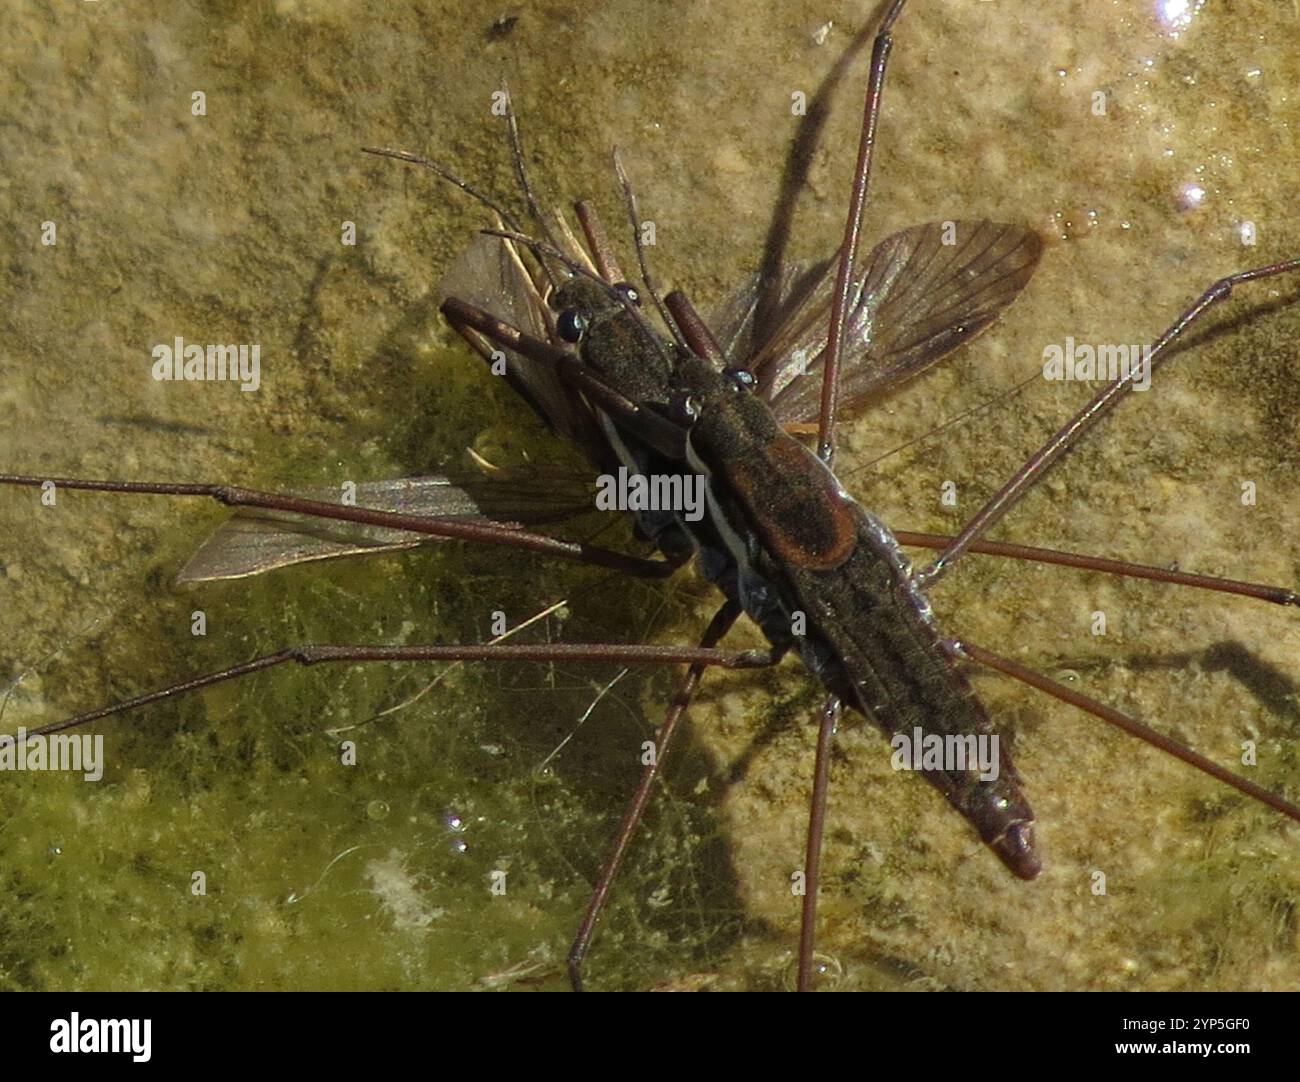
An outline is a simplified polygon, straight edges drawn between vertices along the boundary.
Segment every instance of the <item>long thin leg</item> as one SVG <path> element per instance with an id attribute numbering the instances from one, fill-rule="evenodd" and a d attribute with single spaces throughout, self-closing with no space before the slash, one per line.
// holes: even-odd
<path id="1" fill-rule="evenodd" d="M 1146 378 L 1168 359 L 1166 351 L 1206 310 L 1230 297 L 1235 286 L 1300 270 L 1300 258 L 1229 275 L 1213 284 L 1154 342 L 1148 357 L 1125 376 L 1107 385 L 1048 440 L 971 519 L 941 555 L 917 576 L 918 585 L 925 589 L 936 583 L 972 544 L 1003 517 L 1048 470 L 1130 391 L 1140 375 Z"/>
<path id="2" fill-rule="evenodd" d="M 597 922 L 606 902 L 611 887 L 620 870 L 635 832 L 640 823 L 652 789 L 679 723 L 696 691 L 705 665 L 693 663 L 679 687 L 655 741 L 655 754 L 643 771 L 638 786 L 627 806 L 611 847 L 610 853 L 601 869 L 577 933 L 569 951 L 567 962 L 571 985 L 576 992 L 583 989 L 582 966 L 591 944 Z M 711 651 L 737 620 L 742 610 L 737 603 L 729 601 L 718 610 L 701 639 L 699 649 Z"/>
<path id="3" fill-rule="evenodd" d="M 1105 704 L 1023 666 L 1016 662 L 964 641 L 954 645 L 958 655 L 1000 672 L 1080 709 L 1171 755 L 1236 790 L 1300 823 L 1300 807 L 1248 780 L 1224 768 L 1182 744 Z"/>
<path id="4" fill-rule="evenodd" d="M 115 704 L 29 730 L 31 736 L 46 735 L 76 728 L 100 719 L 285 664 L 311 665 L 336 662 L 435 662 L 450 661 L 603 662 L 645 664 L 692 664 L 692 672 L 711 666 L 740 669 L 769 667 L 778 659 L 765 651 L 733 651 L 714 649 L 716 638 L 698 647 L 626 644 L 459 644 L 403 646 L 373 646 L 306 644 L 290 647 L 247 662 L 159 689 Z"/>
<path id="5" fill-rule="evenodd" d="M 295 496 L 224 485 L 58 478 L 0 473 L 0 485 L 41 488 L 51 484 L 57 489 L 84 491 L 209 498 L 233 508 L 244 507 L 294 513 L 311 517 L 383 527 L 427 536 L 505 546 L 532 551 L 549 556 L 604 567 L 641 577 L 662 578 L 672 574 L 678 565 L 660 560 L 652 560 L 623 554 L 580 542 L 570 542 L 497 524 L 482 522 L 461 522 L 331 503 Z"/>
<path id="6" fill-rule="evenodd" d="M 821 855 L 828 795 L 832 744 L 842 711 L 841 699 L 832 696 L 824 706 L 818 735 L 804 866 L 804 893 L 802 902 L 797 984 L 797 990 L 803 992 L 812 990 L 812 984 Z"/>
<path id="7" fill-rule="evenodd" d="M 846 226 L 834 290 L 823 371 L 818 443 L 819 456 L 829 465 L 834 456 L 834 433 L 844 329 L 849 305 L 852 274 L 859 242 L 888 56 L 892 46 L 891 29 L 907 0 L 895 0 L 883 20 L 874 42 L 862 128 Z"/>
<path id="8" fill-rule="evenodd" d="M 1202 575 L 1116 560 L 1024 545 L 980 540 L 968 546 L 971 553 L 999 556 L 1030 562 L 1072 567 L 1115 575 L 1186 586 L 1253 598 L 1280 605 L 1300 606 L 1300 594 L 1285 588 Z M 953 541 L 952 536 L 894 531 L 895 537 L 902 546 L 946 550 Z"/>

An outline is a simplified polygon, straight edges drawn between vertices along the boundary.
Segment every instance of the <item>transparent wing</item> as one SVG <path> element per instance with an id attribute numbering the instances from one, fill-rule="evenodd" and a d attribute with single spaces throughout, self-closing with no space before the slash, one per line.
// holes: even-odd
<path id="1" fill-rule="evenodd" d="M 525 267 L 514 244 L 502 238 L 479 234 L 452 264 L 435 290 L 439 300 L 453 296 L 474 306 L 536 338 L 551 340 L 546 306 L 531 275 Z M 590 457 L 598 455 L 605 445 L 597 424 L 585 402 L 556 376 L 552 369 L 507 349 L 506 379 L 549 426 L 560 435 L 578 444 L 580 449 Z M 485 358 L 498 347 L 471 331 L 464 335 Z"/>
<path id="2" fill-rule="evenodd" d="M 462 521 L 480 521 L 524 526 L 558 521 L 593 509 L 592 485 L 587 479 L 558 467 L 519 467 L 460 477 L 435 476 L 362 483 L 356 487 L 356 505 L 372 509 Z M 182 569 L 176 580 L 178 584 L 246 577 L 295 564 L 326 559 L 396 551 L 439 540 L 403 531 L 276 512 L 250 510 L 236 512 L 209 537 Z M 327 502 L 338 502 L 338 489 L 302 489 L 293 494 Z"/>
<path id="3" fill-rule="evenodd" d="M 841 403 L 846 406 L 879 393 L 923 371 L 990 325 L 1027 283 L 1039 259 L 1042 245 L 1037 234 L 1023 226 L 973 220 L 929 223 L 892 234 L 873 249 L 851 286 L 841 377 Z M 806 283 L 791 288 L 774 333 L 747 358 L 733 353 L 733 363 L 744 364 L 754 372 L 776 418 L 784 423 L 815 421 L 820 409 L 821 375 L 836 267 L 833 261 Z M 723 318 L 731 318 L 736 340 L 743 344 L 747 326 L 753 328 L 753 311 L 745 315 L 746 299 L 758 286 L 753 280 L 723 308 Z"/>
<path id="4" fill-rule="evenodd" d="M 827 268 L 827 262 L 797 262 L 783 264 L 775 274 L 756 273 L 708 316 L 707 323 L 717 341 L 730 362 L 738 365 L 749 361 L 755 353 L 755 343 L 765 338 L 763 329 L 782 326 L 786 319 L 808 299 L 808 294 L 818 286 Z M 761 315 L 765 327 L 757 323 Z"/>

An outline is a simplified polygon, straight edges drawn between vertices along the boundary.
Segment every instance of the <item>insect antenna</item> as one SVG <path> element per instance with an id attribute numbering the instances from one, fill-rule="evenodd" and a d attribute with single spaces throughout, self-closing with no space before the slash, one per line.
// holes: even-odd
<path id="1" fill-rule="evenodd" d="M 614 167 L 624 199 L 628 221 L 632 234 L 641 277 L 645 288 L 665 324 L 679 345 L 686 345 L 681 329 L 662 301 L 650 271 L 641 231 L 636 197 L 629 178 L 624 168 L 618 149 L 614 148 L 612 155 Z"/>
<path id="2" fill-rule="evenodd" d="M 441 178 L 455 186 L 492 211 L 508 228 L 522 233 L 522 228 L 516 217 L 496 201 L 435 160 L 409 152 L 392 148 L 369 146 L 359 148 L 365 153 L 376 156 L 389 158 L 420 166 L 433 172 Z"/>
<path id="3" fill-rule="evenodd" d="M 624 280 L 621 270 L 612 252 L 595 213 L 586 202 L 580 200 L 573 205 L 586 239 L 586 246 L 579 240 L 561 211 L 557 208 L 552 211 L 553 225 L 560 230 L 568 247 L 588 269 L 597 273 L 608 282 L 619 282 Z"/>
<path id="4" fill-rule="evenodd" d="M 505 94 L 505 111 L 513 165 L 517 179 L 532 217 L 539 227 L 544 238 L 551 247 L 558 250 L 561 248 L 546 219 L 541 210 L 533 189 L 527 175 L 518 120 L 513 110 L 511 95 L 504 76 L 500 82 Z M 552 289 L 558 288 L 558 284 L 549 266 L 544 259 L 540 261 Z"/>
<path id="5" fill-rule="evenodd" d="M 362 146 L 361 150 L 368 154 L 402 161 L 428 169 L 444 180 L 458 188 L 491 211 L 507 228 L 519 234 L 523 234 L 523 227 L 517 217 L 497 201 L 437 161 L 424 156 L 393 148 Z M 549 240 L 552 234 L 538 212 L 532 194 L 525 181 L 525 191 L 532 211 Z M 539 258 L 539 263 L 552 288 L 556 287 L 556 279 L 549 265 Z M 522 164 L 516 161 L 517 174 L 522 177 Z M 512 146 L 517 146 L 512 135 Z"/>

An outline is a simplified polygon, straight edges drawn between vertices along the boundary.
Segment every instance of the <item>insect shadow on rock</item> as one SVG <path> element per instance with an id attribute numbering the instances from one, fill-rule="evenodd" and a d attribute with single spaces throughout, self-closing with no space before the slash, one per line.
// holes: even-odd
<path id="1" fill-rule="evenodd" d="M 427 159 L 386 151 L 439 172 L 497 211 L 502 230 L 476 248 L 481 292 L 468 280 L 442 306 L 455 327 L 526 398 L 559 434 L 581 446 L 598 468 L 655 465 L 708 477 L 715 515 L 702 527 L 673 516 L 640 520 L 665 559 L 650 561 L 528 533 L 514 524 L 536 520 L 503 498 L 495 510 L 465 482 L 444 478 L 361 486 L 351 508 L 308 495 L 279 496 L 223 486 L 57 480 L 55 487 L 215 498 L 262 515 L 243 515 L 186 570 L 190 581 L 264 569 L 272 564 L 411 545 L 419 535 L 505 545 L 657 578 L 698 548 L 713 560 L 712 573 L 730 597 L 697 648 L 594 646 L 305 647 L 289 650 L 47 727 L 49 733 L 288 661 L 585 660 L 691 664 L 598 885 L 570 959 L 575 985 L 602 906 L 686 703 L 706 666 L 759 667 L 775 658 L 716 646 L 742 607 L 757 618 L 777 655 L 797 647 L 832 693 L 822 721 L 804 883 L 799 985 L 811 984 L 820 829 L 827 794 L 830 742 L 843 698 L 895 734 L 910 728 L 901 718 L 933 705 L 927 721 L 962 715 L 958 736 L 992 735 L 956 669 L 958 661 L 977 660 L 1133 731 L 1296 818 L 1295 807 L 1220 770 L 1093 701 L 973 645 L 948 641 L 931 626 L 922 593 L 968 551 L 1015 556 L 1234 592 L 1294 605 L 1292 593 L 981 541 L 985 533 L 1069 446 L 1131 388 L 1131 379 L 1113 384 L 1054 437 L 954 539 L 897 533 L 898 542 L 941 549 L 935 564 L 913 577 L 888 532 L 843 496 L 827 471 L 778 428 L 817 425 L 820 457 L 831 463 L 837 398 L 865 398 L 919 372 L 986 327 L 1029 278 L 1039 250 L 1029 230 L 980 221 L 935 223 L 894 234 L 859 263 L 856 248 L 892 25 L 904 4 L 890 8 L 874 49 L 860 156 L 839 263 L 810 274 L 791 269 L 749 285 L 710 328 L 678 294 L 665 297 L 661 328 L 642 315 L 590 208 L 578 207 L 587 251 L 560 226 L 543 217 L 525 181 L 524 192 L 543 239 L 525 236 L 513 216 Z M 978 784 L 971 771 L 923 771 L 1016 873 L 1027 879 L 1037 872 L 1029 810 L 1015 791 Z M 1292 261 L 1238 274 L 1213 286 L 1159 339 L 1150 359 L 1154 368 L 1200 312 L 1226 297 L 1234 285 L 1296 269 Z M 299 518 L 268 523 L 268 516 L 309 516 L 367 528 L 304 542 Z M 906 705 L 902 688 L 921 672 L 933 674 L 939 701 Z M 865 625 L 866 612 L 837 602 L 871 592 L 880 625 Z M 756 294 L 774 281 L 769 314 L 756 313 Z M 599 345 L 599 326 L 626 340 L 621 345 Z M 9 475 L 5 483 L 39 486 L 50 479 Z M 803 499 L 770 499 L 778 489 L 798 490 Z M 913 636 L 914 648 L 878 653 Z M 1014 772 L 1004 758 L 1003 784 L 1015 783 Z M 794 630 L 795 614 L 807 616 L 808 631 Z M 820 520 L 831 528 L 824 537 L 807 525 Z M 850 647 L 875 644 L 854 658 Z M 650 282 L 639 293 L 658 300 Z"/>

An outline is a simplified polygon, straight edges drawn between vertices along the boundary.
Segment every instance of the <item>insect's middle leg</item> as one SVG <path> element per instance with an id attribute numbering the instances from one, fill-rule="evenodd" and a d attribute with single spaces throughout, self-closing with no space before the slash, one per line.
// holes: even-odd
<path id="1" fill-rule="evenodd" d="M 1003 542 L 981 540 L 970 543 L 969 551 L 976 554 L 999 556 L 1029 562 L 1071 567 L 1124 577 L 1136 578 L 1248 597 L 1280 605 L 1300 606 L 1300 596 L 1293 589 L 1203 575 L 1100 557 Z M 903 545 L 945 551 L 956 538 L 947 535 L 894 531 L 895 538 Z"/>
<path id="2" fill-rule="evenodd" d="M 1074 446 L 1133 389 L 1139 377 L 1147 378 L 1169 358 L 1168 349 L 1211 307 L 1228 299 L 1236 286 L 1300 271 L 1300 259 L 1292 259 L 1230 275 L 1214 283 L 1160 335 L 1141 364 L 1125 376 L 1107 385 L 1045 442 L 974 516 L 935 560 L 915 576 L 918 587 L 924 589 L 932 585 L 1024 496 L 1066 452 Z"/>
<path id="3" fill-rule="evenodd" d="M 581 923 L 568 955 L 567 963 L 571 983 L 575 991 L 583 990 L 583 964 L 591 945 L 598 919 L 606 903 L 610 889 L 623 864 L 633 837 L 642 819 L 654 784 L 679 723 L 695 694 L 705 667 L 695 662 L 688 670 L 656 735 L 654 755 L 645 767 L 637 787 L 627 806 L 614 839 L 610 853 L 600 871 Z M 728 601 L 716 613 L 700 641 L 700 650 L 711 650 L 733 626 L 742 610 L 736 602 Z M 773 651 L 767 658 L 766 665 L 777 664 L 782 652 Z"/>

